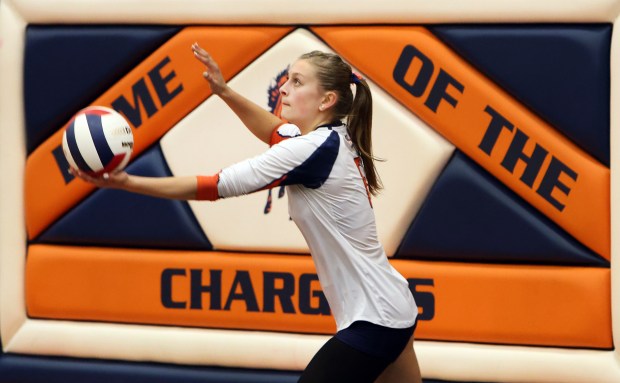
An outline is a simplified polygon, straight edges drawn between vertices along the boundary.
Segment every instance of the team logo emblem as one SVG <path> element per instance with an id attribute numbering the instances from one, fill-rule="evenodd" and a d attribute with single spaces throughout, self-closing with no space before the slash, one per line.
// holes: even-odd
<path id="1" fill-rule="evenodd" d="M 268 102 L 268 106 L 271 112 L 278 117 L 281 117 L 281 109 L 282 105 L 281 96 L 279 89 L 287 81 L 288 77 L 288 67 L 277 74 L 274 80 L 273 85 L 269 86 L 268 91 L 269 98 Z"/>

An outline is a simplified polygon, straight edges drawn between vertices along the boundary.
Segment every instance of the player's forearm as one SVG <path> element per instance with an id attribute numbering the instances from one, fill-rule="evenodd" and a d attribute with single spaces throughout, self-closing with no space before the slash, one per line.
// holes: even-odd
<path id="1" fill-rule="evenodd" d="M 196 199 L 197 189 L 197 181 L 195 176 L 179 177 L 145 177 L 130 175 L 120 188 L 126 191 L 162 198 L 181 200 L 191 200 Z"/>
<path id="2" fill-rule="evenodd" d="M 258 138 L 269 145 L 273 130 L 278 126 L 282 124 L 282 120 L 230 88 L 228 88 L 219 95 L 222 99 L 240 119 L 249 130 Z"/>

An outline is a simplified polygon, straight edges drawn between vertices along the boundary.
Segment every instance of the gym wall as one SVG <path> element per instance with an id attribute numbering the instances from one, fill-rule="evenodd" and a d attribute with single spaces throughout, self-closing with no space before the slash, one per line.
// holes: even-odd
<path id="1" fill-rule="evenodd" d="M 266 109 L 277 113 L 279 87 L 289 65 L 301 54 L 316 49 L 339 53 L 371 85 L 374 101 L 373 140 L 384 191 L 373 200 L 379 235 L 392 264 L 407 278 L 420 309 L 416 348 L 425 381 L 550 382 L 610 382 L 620 380 L 620 360 L 614 345 L 618 335 L 618 272 L 613 265 L 618 256 L 617 176 L 612 170 L 620 149 L 614 139 L 619 123 L 614 101 L 618 94 L 616 21 L 620 8 L 619 0 L 533 1 L 322 1 L 168 0 L 70 1 L 3 0 L 0 4 L 0 231 L 0 381 L 97 381 L 104 378 L 132 381 L 292 382 L 335 328 L 305 242 L 288 215 L 286 193 L 274 188 L 271 212 L 265 213 L 267 191 L 211 203 L 168 201 L 111 190 L 99 190 L 71 176 L 61 150 L 62 131 L 74 113 L 89 105 L 108 106 L 123 114 L 133 129 L 135 145 L 128 173 L 152 176 L 210 174 L 265 150 L 220 99 L 213 97 L 190 48 L 197 41 L 213 55 L 230 85 Z"/>

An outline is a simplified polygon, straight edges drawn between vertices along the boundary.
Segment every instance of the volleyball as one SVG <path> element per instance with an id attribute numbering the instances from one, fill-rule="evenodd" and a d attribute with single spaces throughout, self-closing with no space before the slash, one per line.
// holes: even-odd
<path id="1" fill-rule="evenodd" d="M 90 106 L 81 110 L 73 117 L 64 131 L 62 145 L 64 154 L 70 165 L 92 176 L 98 177 L 105 173 L 110 173 L 125 168 L 132 154 L 134 141 L 132 130 L 125 118 L 113 109 L 100 106 Z"/>

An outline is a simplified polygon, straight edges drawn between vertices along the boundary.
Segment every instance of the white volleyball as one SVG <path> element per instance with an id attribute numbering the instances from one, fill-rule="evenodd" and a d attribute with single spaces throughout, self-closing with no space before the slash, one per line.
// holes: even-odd
<path id="1" fill-rule="evenodd" d="M 123 169 L 129 162 L 133 149 L 134 141 L 131 127 L 122 115 L 110 108 L 99 106 L 90 106 L 81 110 L 74 116 L 65 130 L 62 144 L 64 155 L 71 166 L 93 176 L 98 177 L 105 173 L 110 173 Z"/>

